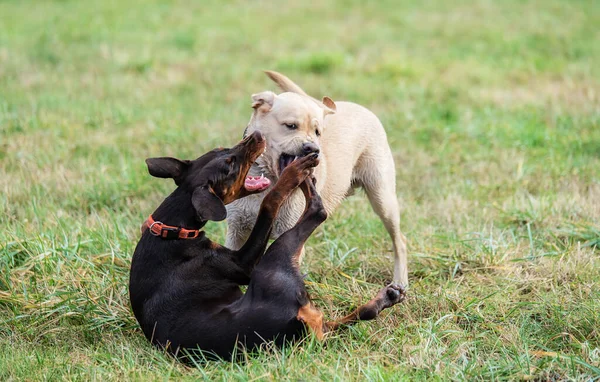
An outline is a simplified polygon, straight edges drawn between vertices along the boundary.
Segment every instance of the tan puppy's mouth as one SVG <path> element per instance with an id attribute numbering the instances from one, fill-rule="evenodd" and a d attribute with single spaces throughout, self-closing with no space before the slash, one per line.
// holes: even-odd
<path id="1" fill-rule="evenodd" d="M 298 156 L 285 153 L 282 153 L 279 159 L 279 174 L 281 174 L 285 168 L 295 160 Z"/>

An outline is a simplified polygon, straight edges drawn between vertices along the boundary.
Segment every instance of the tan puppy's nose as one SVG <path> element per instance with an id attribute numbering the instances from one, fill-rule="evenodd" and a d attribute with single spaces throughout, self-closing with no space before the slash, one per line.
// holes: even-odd
<path id="1" fill-rule="evenodd" d="M 302 148 L 304 155 L 308 155 L 313 153 L 317 153 L 317 155 L 320 151 L 320 149 L 318 145 L 312 142 L 305 142 L 307 143 L 303 143 Z"/>

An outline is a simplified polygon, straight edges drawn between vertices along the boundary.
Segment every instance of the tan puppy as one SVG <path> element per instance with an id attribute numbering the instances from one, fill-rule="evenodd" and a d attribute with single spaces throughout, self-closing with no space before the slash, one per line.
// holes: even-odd
<path id="1" fill-rule="evenodd" d="M 319 151 L 320 165 L 315 168 L 316 187 L 329 214 L 356 188 L 363 187 L 373 208 L 383 222 L 392 239 L 395 256 L 393 282 L 408 286 L 407 256 L 405 238 L 399 227 L 400 216 L 395 186 L 395 165 L 383 126 L 374 114 L 362 106 L 348 102 L 334 102 L 326 96 L 322 102 L 310 97 L 296 84 L 280 73 L 269 71 L 265 73 L 285 92 L 278 95 L 268 90 L 251 96 L 254 110 L 244 135 L 260 130 L 267 140 L 267 149 L 250 171 L 250 175 L 269 177 L 274 185 L 280 173 L 296 157 Z M 266 193 L 261 193 L 238 200 L 228 205 L 228 229 L 226 246 L 237 251 L 246 240 L 254 225 L 261 201 Z M 281 209 L 271 236 L 276 238 L 294 226 L 304 209 L 304 198 L 301 192 L 296 192 Z"/>

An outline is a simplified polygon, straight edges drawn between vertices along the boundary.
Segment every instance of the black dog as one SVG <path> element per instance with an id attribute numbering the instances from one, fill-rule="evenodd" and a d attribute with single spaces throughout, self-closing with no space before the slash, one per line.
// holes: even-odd
<path id="1" fill-rule="evenodd" d="M 296 160 L 283 171 L 279 180 L 264 199 L 254 228 L 247 243 L 238 251 L 230 250 L 211 241 L 200 230 L 208 220 L 219 221 L 226 218 L 225 204 L 250 194 L 262 191 L 271 185 L 266 178 L 246 177 L 250 166 L 265 149 L 265 140 L 258 131 L 230 149 L 216 149 L 193 161 L 182 161 L 172 158 L 151 158 L 146 161 L 151 175 L 163 178 L 173 178 L 178 187 L 158 208 L 144 224 L 142 237 L 136 248 L 132 261 L 129 288 L 133 311 L 146 337 L 153 343 L 178 356 L 197 350 L 229 359 L 238 348 L 252 349 L 267 341 L 273 340 L 278 344 L 303 337 L 309 327 L 321 340 L 325 333 L 342 325 L 375 318 L 382 310 L 402 301 L 406 295 L 398 285 L 388 285 L 372 300 L 341 320 L 324 323 L 322 313 L 313 306 L 308 296 L 298 265 L 298 253 L 310 235 L 326 218 L 326 213 L 309 174 L 318 163 L 317 153 Z M 278 238 L 265 253 L 273 222 L 281 205 L 299 186 L 306 197 L 306 209 L 296 226 Z M 245 295 L 238 286 L 247 284 Z"/>

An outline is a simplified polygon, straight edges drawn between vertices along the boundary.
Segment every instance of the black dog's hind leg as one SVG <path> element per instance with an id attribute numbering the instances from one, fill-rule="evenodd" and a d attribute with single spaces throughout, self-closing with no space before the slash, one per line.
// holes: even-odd
<path id="1" fill-rule="evenodd" d="M 326 333 L 362 320 L 371 320 L 378 316 L 381 311 L 403 301 L 406 295 L 404 288 L 395 284 L 391 284 L 379 291 L 376 297 L 360 307 L 342 319 L 328 322 L 323 322 L 323 315 L 311 302 L 304 288 L 304 284 L 298 268 L 298 259 L 305 242 L 316 228 L 326 219 L 327 215 L 320 197 L 317 193 L 312 180 L 309 178 L 300 186 L 307 200 L 307 206 L 303 215 L 297 225 L 279 237 L 269 248 L 257 266 L 251 283 L 256 287 L 262 288 L 264 293 L 269 293 L 275 295 L 282 294 L 286 287 L 293 288 L 295 280 L 297 288 L 296 297 L 300 307 L 297 313 L 297 319 L 305 323 L 320 340 Z M 281 276 L 272 276 L 282 271 L 287 273 L 287 285 L 280 284 Z"/>
<path id="2" fill-rule="evenodd" d="M 241 266 L 251 272 L 253 268 L 265 251 L 270 236 L 274 221 L 282 205 L 291 195 L 296 188 L 303 183 L 310 173 L 310 169 L 314 167 L 318 164 L 318 160 L 317 155 L 309 155 L 298 159 L 285 168 L 281 175 L 279 180 L 262 201 L 256 223 L 247 241 L 237 252 L 237 256 Z"/>
<path id="3" fill-rule="evenodd" d="M 344 326 L 348 326 L 360 321 L 367 320 L 371 320 L 377 317 L 381 311 L 405 300 L 406 296 L 406 291 L 404 287 L 397 284 L 392 283 L 380 290 L 375 298 L 374 298 L 367 303 L 354 310 L 353 312 L 339 320 L 331 321 L 325 323 L 324 328 L 326 332 L 336 330 Z"/>
<path id="4" fill-rule="evenodd" d="M 322 339 L 325 329 L 322 318 L 322 313 L 312 305 L 306 291 L 303 278 L 299 270 L 298 260 L 305 242 L 319 225 L 326 220 L 327 215 L 321 199 L 316 190 L 312 179 L 308 178 L 299 186 L 305 195 L 306 203 L 306 209 L 296 225 L 276 239 L 257 264 L 252 275 L 246 296 L 255 296 L 266 301 L 275 302 L 275 308 L 295 315 L 297 320 L 302 322 Z"/>
<path id="5" fill-rule="evenodd" d="M 306 197 L 306 206 L 303 214 L 296 225 L 292 228 L 284 233 L 274 241 L 257 265 L 257 270 L 262 269 L 274 270 L 282 266 L 286 268 L 292 266 L 298 271 L 298 259 L 305 242 L 319 225 L 326 220 L 327 214 L 321 199 L 316 190 L 313 179 L 309 177 L 299 186 Z"/>

